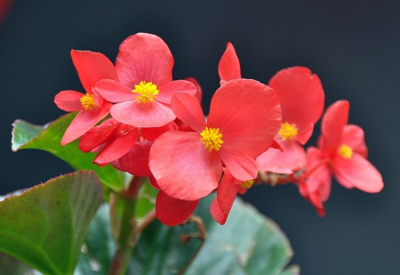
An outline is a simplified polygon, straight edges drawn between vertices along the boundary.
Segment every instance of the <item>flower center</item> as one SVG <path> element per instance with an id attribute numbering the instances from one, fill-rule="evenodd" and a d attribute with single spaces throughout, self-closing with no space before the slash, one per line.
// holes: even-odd
<path id="1" fill-rule="evenodd" d="M 345 144 L 342 144 L 340 147 L 338 152 L 340 156 L 341 156 L 345 159 L 350 159 L 352 157 L 353 151 L 351 147 Z"/>
<path id="2" fill-rule="evenodd" d="M 159 93 L 159 89 L 158 91 L 157 86 L 151 82 L 149 82 L 141 81 L 139 85 L 135 85 L 135 89 L 131 91 L 134 93 L 140 94 L 136 97 L 138 103 L 144 103 L 153 102 L 156 97 Z"/>
<path id="3" fill-rule="evenodd" d="M 290 124 L 287 122 L 285 122 L 281 124 L 281 127 L 278 133 L 279 137 L 284 141 L 288 140 L 287 139 L 291 140 L 298 134 L 298 130 L 295 124 Z"/>
<path id="4" fill-rule="evenodd" d="M 95 103 L 93 95 L 86 93 L 85 95 L 80 98 L 80 101 L 82 106 L 85 110 L 86 111 L 91 110 L 96 107 L 97 107 L 96 103 Z"/>
<path id="5" fill-rule="evenodd" d="M 224 136 L 220 133 L 219 132 L 219 128 L 210 128 L 206 127 L 200 134 L 201 136 L 200 140 L 205 144 L 205 148 L 209 148 L 208 149 L 210 153 L 214 148 L 217 152 L 221 147 L 221 143 L 222 145 L 223 141 L 221 138 Z"/>
<path id="6" fill-rule="evenodd" d="M 253 186 L 254 182 L 254 180 L 251 180 L 243 182 L 242 181 L 241 186 L 242 188 L 249 189 Z"/>

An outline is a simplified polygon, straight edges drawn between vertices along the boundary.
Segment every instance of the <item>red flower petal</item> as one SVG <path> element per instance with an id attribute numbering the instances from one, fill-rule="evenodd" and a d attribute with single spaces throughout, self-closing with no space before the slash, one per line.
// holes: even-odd
<path id="1" fill-rule="evenodd" d="M 195 85 L 195 86 L 197 90 L 195 95 L 194 95 L 195 97 L 198 101 L 200 103 L 202 102 L 202 98 L 203 94 L 202 89 L 199 83 L 196 79 L 192 77 L 187 77 L 189 78 L 184 79 L 190 82 Z"/>
<path id="2" fill-rule="evenodd" d="M 257 178 L 258 168 L 257 162 L 254 159 L 247 155 L 243 153 L 239 152 L 235 152 L 231 150 L 224 150 L 221 148 L 218 152 L 218 154 L 221 158 L 226 167 L 228 168 L 234 178 L 241 181 L 245 181 Z"/>
<path id="3" fill-rule="evenodd" d="M 150 173 L 148 177 L 149 179 L 150 184 L 155 188 L 158 190 L 160 190 L 160 189 L 156 180 L 152 174 Z"/>
<path id="4" fill-rule="evenodd" d="M 80 137 L 87 132 L 106 116 L 107 116 L 112 105 L 111 103 L 105 102 L 101 108 L 96 108 L 92 110 L 88 111 L 82 111 L 78 113 L 65 132 L 61 141 L 61 145 L 65 145 L 71 142 Z"/>
<path id="5" fill-rule="evenodd" d="M 97 82 L 95 86 L 95 90 L 104 98 L 109 101 L 118 103 L 128 101 L 133 101 L 138 95 L 132 92 L 132 89 L 131 89 L 124 85 L 116 81 L 112 80 L 102 80 L 98 82 Z"/>
<path id="6" fill-rule="evenodd" d="M 362 128 L 356 125 L 346 125 L 344 129 L 342 139 L 342 143 L 347 145 L 351 147 L 353 151 L 353 152 L 357 153 L 362 156 L 362 157 L 367 158 L 368 152 L 368 150 L 366 146 L 364 136 L 364 132 Z"/>
<path id="7" fill-rule="evenodd" d="M 222 212 L 226 217 L 228 216 L 238 192 L 237 184 L 238 184 L 237 180 L 234 179 L 229 171 L 229 170 L 226 169 L 217 190 L 217 196 L 218 204 Z"/>
<path id="8" fill-rule="evenodd" d="M 171 106 L 174 112 L 181 121 L 190 127 L 195 131 L 199 133 L 204 129 L 206 125 L 203 112 L 199 103 L 194 96 L 179 93 L 181 94 L 175 94 L 172 100 L 172 104 Z"/>
<path id="9" fill-rule="evenodd" d="M 98 154 L 94 160 L 94 163 L 101 165 L 105 165 L 114 161 L 120 158 L 129 152 L 134 145 L 137 139 L 138 135 L 139 129 L 131 126 L 122 124 L 119 128 L 117 133 L 115 137 L 110 141 L 107 144 L 102 151 Z"/>
<path id="10" fill-rule="evenodd" d="M 223 213 L 219 206 L 218 202 L 217 197 L 215 197 L 212 202 L 210 206 L 210 212 L 215 221 L 222 225 L 225 224 L 227 219 L 228 215 Z"/>
<path id="11" fill-rule="evenodd" d="M 235 50 L 233 46 L 230 42 L 228 42 L 226 48 L 226 49 L 220 60 L 218 67 L 218 72 L 221 80 L 220 83 L 222 85 L 224 84 L 228 81 L 233 79 L 237 79 L 241 78 L 241 72 L 240 63 Z"/>
<path id="12" fill-rule="evenodd" d="M 163 126 L 154 128 L 143 128 L 141 129 L 143 137 L 148 140 L 153 141 L 161 135 L 166 132 L 172 130 L 178 130 L 178 127 L 175 122 L 171 122 Z"/>
<path id="13" fill-rule="evenodd" d="M 304 126 L 302 127 L 302 131 L 297 134 L 293 139 L 293 140 L 298 142 L 303 145 L 307 143 L 307 142 L 310 138 L 312 135 L 314 128 L 314 124 L 310 124 L 306 126 Z"/>
<path id="14" fill-rule="evenodd" d="M 146 176 L 150 175 L 149 164 L 149 155 L 150 149 L 153 143 L 149 141 L 142 142 L 137 142 L 132 145 L 128 153 L 125 154 L 117 160 L 111 163 L 113 166 L 119 170 L 124 171 L 136 176 Z"/>
<path id="15" fill-rule="evenodd" d="M 103 79 L 110 79 L 117 80 L 116 72 L 114 66 L 110 60 L 106 56 L 101 53 L 88 51 L 81 51 L 71 50 L 71 56 L 75 67 L 78 73 L 81 82 L 84 88 L 87 93 L 92 94 L 92 89 L 97 82 Z"/>
<path id="16" fill-rule="evenodd" d="M 223 136 L 222 139 L 224 142 L 221 149 L 244 153 L 255 158 L 268 149 L 271 145 L 281 125 L 281 112 L 279 99 L 275 91 L 263 84 L 254 80 L 246 79 L 236 79 L 228 82 L 217 90 L 212 98 L 207 126 L 219 129 Z"/>
<path id="17" fill-rule="evenodd" d="M 147 103 L 139 103 L 136 101 L 128 101 L 126 102 L 118 103 L 113 106 L 110 111 L 112 116 L 113 117 L 122 123 L 123 123 L 137 127 L 158 127 L 163 126 L 172 121 L 176 118 L 176 117 L 171 108 L 156 101 Z"/>
<path id="18" fill-rule="evenodd" d="M 217 153 L 206 150 L 200 139 L 200 135 L 195 132 L 187 132 L 169 131 L 158 138 L 153 144 L 150 154 L 150 170 L 156 179 L 160 189 L 172 197 L 183 200 L 197 200 L 210 194 L 213 190 L 217 188 L 222 172 L 222 166 L 221 161 Z"/>
<path id="19" fill-rule="evenodd" d="M 167 83 L 167 84 L 160 87 L 160 91 L 156 98 L 157 101 L 170 105 L 171 103 L 172 96 L 176 93 L 186 93 L 194 96 L 196 94 L 197 90 L 195 86 L 191 82 L 183 80 L 177 80 Z"/>
<path id="20" fill-rule="evenodd" d="M 279 97 L 282 108 L 282 121 L 287 122 L 291 124 L 295 124 L 300 134 L 311 124 L 315 124 L 321 116 L 324 108 L 324 102 L 325 98 L 323 89 L 320 81 L 317 75 L 311 73 L 309 69 L 305 67 L 290 67 L 292 68 L 283 69 L 273 76 L 268 85 L 276 91 Z M 303 144 L 308 140 L 300 142 Z"/>
<path id="21" fill-rule="evenodd" d="M 322 201 L 326 201 L 329 197 L 331 188 L 331 184 L 332 174 L 329 167 L 328 163 L 321 164 L 326 161 L 323 156 L 321 151 L 317 148 L 313 147 L 309 147 L 307 150 L 307 160 L 306 173 L 310 172 L 306 179 L 306 183 L 308 192 L 308 194 L 315 192 L 319 192 Z"/>
<path id="22" fill-rule="evenodd" d="M 59 108 L 64 111 L 69 112 L 81 111 L 84 110 L 80 101 L 80 98 L 86 94 L 71 90 L 66 90 L 60 92 L 55 96 L 54 101 L 58 108 Z"/>
<path id="23" fill-rule="evenodd" d="M 121 43 L 116 62 L 116 70 L 120 82 L 132 89 L 142 81 L 151 82 L 159 87 L 166 84 L 172 80 L 172 70 L 174 62 L 173 56 L 165 42 L 159 37 L 152 34 L 142 33 L 138 33 L 127 38 Z"/>
<path id="24" fill-rule="evenodd" d="M 326 111 L 323 117 L 321 126 L 322 132 L 322 149 L 324 156 L 328 158 L 332 158 L 336 155 L 338 147 L 341 145 L 342 137 L 344 129 L 347 124 L 348 120 L 349 106 L 349 102 L 345 100 L 341 100 L 343 101 L 338 101 L 331 105 Z"/>
<path id="25" fill-rule="evenodd" d="M 116 135 L 118 131 L 118 129 L 121 124 L 114 119 L 109 119 L 103 123 L 99 126 L 97 126 L 91 129 L 80 138 L 79 143 L 79 149 L 85 153 L 90 151 L 108 141 Z"/>
<path id="26" fill-rule="evenodd" d="M 162 223 L 168 226 L 173 226 L 178 225 L 186 221 L 191 215 L 194 211 L 197 206 L 198 201 L 188 201 L 176 199 L 171 197 L 164 193 L 165 192 L 160 191 L 157 196 L 156 204 L 155 208 L 157 217 Z"/>
<path id="27" fill-rule="evenodd" d="M 281 146 L 277 141 L 278 140 L 274 139 L 271 145 L 271 148 L 276 149 L 282 152 L 283 152 L 283 148 Z"/>
<path id="28" fill-rule="evenodd" d="M 290 174 L 297 170 L 305 168 L 307 159 L 305 151 L 301 145 L 295 141 L 283 141 L 279 139 L 277 142 L 280 144 L 283 149 L 283 152 L 275 149 L 269 149 L 257 158 L 257 162 L 259 166 L 259 170 L 278 173 L 286 174 Z"/>
<path id="29" fill-rule="evenodd" d="M 355 187 L 365 192 L 374 193 L 380 192 L 383 188 L 384 184 L 380 172 L 367 160 L 358 154 L 353 152 L 353 156 L 349 159 L 345 159 L 338 155 L 336 157 L 333 162 L 334 170 L 334 174 L 339 183 L 346 187 Z"/>

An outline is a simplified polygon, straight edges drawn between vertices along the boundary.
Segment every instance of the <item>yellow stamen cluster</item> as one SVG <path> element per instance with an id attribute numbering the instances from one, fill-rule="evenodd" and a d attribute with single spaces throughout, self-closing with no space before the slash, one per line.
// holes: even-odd
<path id="1" fill-rule="evenodd" d="M 209 148 L 208 149 L 210 153 L 213 149 L 217 151 L 221 148 L 221 144 L 223 144 L 223 140 L 222 139 L 223 135 L 219 132 L 219 128 L 210 128 L 206 127 L 200 134 L 201 136 L 200 140 L 205 144 L 205 148 Z"/>
<path id="2" fill-rule="evenodd" d="M 86 95 L 82 96 L 80 99 L 81 104 L 82 106 L 85 110 L 86 111 L 94 109 L 96 107 L 97 107 L 96 103 L 95 103 L 93 95 L 86 93 Z"/>
<path id="3" fill-rule="evenodd" d="M 345 159 L 350 159 L 352 157 L 353 151 L 351 147 L 345 144 L 342 144 L 340 147 L 338 152 L 340 156 L 341 156 Z"/>
<path id="4" fill-rule="evenodd" d="M 291 140 L 298 134 L 298 130 L 295 124 L 290 124 L 287 122 L 285 122 L 281 124 L 281 127 L 278 133 L 279 137 L 284 141 L 289 140 L 287 139 Z"/>
<path id="5" fill-rule="evenodd" d="M 254 180 L 251 180 L 243 182 L 242 181 L 241 186 L 242 188 L 249 189 L 253 186 L 254 182 Z"/>
<path id="6" fill-rule="evenodd" d="M 140 95 L 136 97 L 138 103 L 144 103 L 153 102 L 156 97 L 159 93 L 159 89 L 158 91 L 157 86 L 151 82 L 149 82 L 141 81 L 139 85 L 135 85 L 135 89 L 131 91 L 134 93 L 140 94 Z"/>

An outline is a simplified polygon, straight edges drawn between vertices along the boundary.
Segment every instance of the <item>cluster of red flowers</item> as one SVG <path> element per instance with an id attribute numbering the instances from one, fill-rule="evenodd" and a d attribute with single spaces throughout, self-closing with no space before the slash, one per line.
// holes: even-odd
<path id="1" fill-rule="evenodd" d="M 204 116 L 201 106 L 202 90 L 195 79 L 173 80 L 172 71 L 174 60 L 169 48 L 161 38 L 153 34 L 139 33 L 127 38 L 120 46 L 115 65 L 101 53 L 71 50 L 72 59 L 86 93 L 68 90 L 56 95 L 55 102 L 60 109 L 69 112 L 79 112 L 66 131 L 61 142 L 63 146 L 79 138 L 79 148 L 84 152 L 98 152 L 94 162 L 101 166 L 109 164 L 120 170 L 136 176 L 147 176 L 153 186 L 159 190 L 156 203 L 156 214 L 160 221 L 170 226 L 182 223 L 193 213 L 200 199 L 215 191 L 217 195 L 209 208 L 215 220 L 221 224 L 225 223 L 237 193 L 243 194 L 251 187 L 262 182 L 273 183 L 283 183 L 292 182 L 298 186 L 301 194 L 314 205 L 320 214 L 324 215 L 324 202 L 329 198 L 332 174 L 346 188 L 354 187 L 367 192 L 379 192 L 383 187 L 382 175 L 366 160 L 367 152 L 362 128 L 354 125 L 347 125 L 349 106 L 348 101 L 338 101 L 328 108 L 322 120 L 322 133 L 317 147 L 309 147 L 307 153 L 303 147 L 312 135 L 314 126 L 324 111 L 324 92 L 319 78 L 305 67 L 294 67 L 281 70 L 266 85 L 255 80 L 242 78 L 239 61 L 233 46 L 229 42 L 219 64 L 220 86 L 213 96 L 208 117 Z"/>

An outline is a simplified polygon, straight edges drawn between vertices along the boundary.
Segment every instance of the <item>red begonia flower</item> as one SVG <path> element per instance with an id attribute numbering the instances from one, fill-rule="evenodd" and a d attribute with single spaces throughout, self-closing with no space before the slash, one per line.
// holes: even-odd
<path id="1" fill-rule="evenodd" d="M 170 131 L 159 137 L 154 143 L 150 153 L 150 168 L 160 187 L 166 194 L 177 199 L 195 201 L 211 193 L 218 185 L 224 164 L 235 179 L 246 181 L 256 177 L 258 170 L 255 158 L 270 147 L 281 123 L 281 112 L 278 98 L 274 90 L 263 84 L 254 80 L 246 79 L 240 79 L 227 82 L 216 91 L 211 101 L 210 112 L 206 123 L 201 108 L 197 100 L 192 96 L 182 93 L 174 95 L 172 102 L 172 108 L 179 119 L 193 129 L 196 132 L 184 132 Z"/>
<path id="2" fill-rule="evenodd" d="M 380 173 L 370 162 L 366 160 L 367 152 L 364 139 L 364 132 L 360 127 L 353 125 L 347 125 L 349 108 L 349 101 L 338 101 L 328 108 L 322 121 L 322 138 L 320 144 L 320 148 L 324 157 L 330 160 L 333 169 L 333 173 L 338 182 L 345 187 L 350 188 L 354 187 L 366 192 L 374 193 L 382 190 L 384 184 Z"/>
<path id="3" fill-rule="evenodd" d="M 306 154 L 302 146 L 307 142 L 312 134 L 314 125 L 319 119 L 322 114 L 324 106 L 324 92 L 320 81 L 317 75 L 311 73 L 310 69 L 303 67 L 291 67 L 280 71 L 270 80 L 269 86 L 275 90 L 279 96 L 282 109 L 282 126 L 275 139 L 283 148 L 283 152 L 276 150 L 269 150 L 262 154 L 257 160 L 261 170 L 271 172 L 289 174 L 306 167 Z"/>
<path id="4" fill-rule="evenodd" d="M 61 141 L 61 146 L 70 143 L 84 134 L 88 131 L 108 114 L 112 105 L 112 104 L 106 101 L 93 90 L 94 85 L 99 81 L 103 79 L 111 79 L 116 80 L 117 76 L 113 65 L 111 61 L 101 53 L 86 51 L 79 51 L 71 50 L 71 56 L 76 69 L 82 84 L 87 93 L 85 94 L 70 90 L 62 91 L 56 95 L 54 100 L 57 106 L 61 109 L 68 112 L 79 112 L 67 129 Z"/>
<path id="5" fill-rule="evenodd" d="M 322 120 L 322 134 L 318 143 L 318 148 L 310 148 L 308 151 L 308 160 L 306 172 L 300 184 L 300 191 L 302 195 L 308 199 L 313 198 L 313 204 L 318 209 L 322 208 L 318 205 L 328 199 L 330 191 L 331 179 L 333 174 L 341 185 L 347 188 L 357 188 L 365 192 L 373 193 L 380 192 L 384 186 L 381 174 L 367 159 L 367 149 L 364 139 L 364 132 L 359 126 L 353 125 L 347 125 L 349 109 L 349 101 L 342 100 L 331 105 L 327 110 Z"/>
<path id="6" fill-rule="evenodd" d="M 110 110 L 111 116 L 123 123 L 138 127 L 160 127 L 174 120 L 176 116 L 170 108 L 171 99 L 174 93 L 179 92 L 192 94 L 196 94 L 196 88 L 191 82 L 183 80 L 172 81 L 172 71 L 174 60 L 169 48 L 161 38 L 155 35 L 144 33 L 139 33 L 126 38 L 120 46 L 116 62 L 116 71 L 118 76 L 119 82 L 112 80 L 104 80 L 96 84 L 95 90 L 109 101 L 117 103 Z"/>

